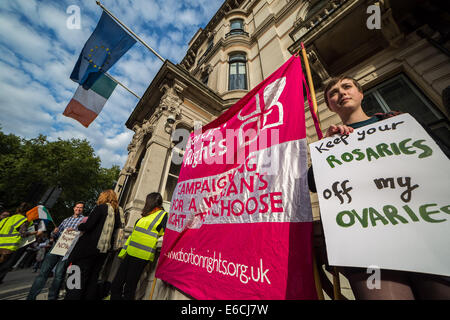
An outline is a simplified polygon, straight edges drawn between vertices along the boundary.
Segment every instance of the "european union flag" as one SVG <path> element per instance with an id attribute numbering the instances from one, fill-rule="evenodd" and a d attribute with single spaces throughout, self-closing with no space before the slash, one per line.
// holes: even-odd
<path id="1" fill-rule="evenodd" d="M 70 77 L 74 81 L 82 85 L 86 91 L 92 86 L 102 73 L 106 72 L 115 62 L 133 46 L 136 40 L 133 38 L 110 17 L 107 13 L 103 12 L 101 17 L 94 31 L 86 43 L 77 61 Z"/>

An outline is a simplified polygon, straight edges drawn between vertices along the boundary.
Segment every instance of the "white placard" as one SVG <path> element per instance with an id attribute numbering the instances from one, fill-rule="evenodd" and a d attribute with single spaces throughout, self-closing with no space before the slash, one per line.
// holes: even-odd
<path id="1" fill-rule="evenodd" d="M 24 247 L 36 241 L 36 237 L 34 234 L 27 237 L 21 239 L 19 247 L 20 248 Z M 32 225 L 33 226 L 29 226 L 27 230 L 28 233 L 34 232 L 35 230 L 34 226 Z M 27 223 L 26 221 L 25 223 Z"/>
<path id="2" fill-rule="evenodd" d="M 72 242 L 77 238 L 80 232 L 78 231 L 72 230 L 74 231 L 69 231 L 65 229 L 58 239 L 58 240 L 51 251 L 51 254 L 65 256 L 67 252 L 71 246 Z"/>
<path id="3" fill-rule="evenodd" d="M 327 249 L 329 265 L 364 267 L 375 266 L 386 269 L 412 271 L 450 276 L 450 161 L 433 140 L 414 118 L 408 114 L 403 114 L 357 129 L 349 135 L 338 135 L 310 144 L 311 155 Z"/>

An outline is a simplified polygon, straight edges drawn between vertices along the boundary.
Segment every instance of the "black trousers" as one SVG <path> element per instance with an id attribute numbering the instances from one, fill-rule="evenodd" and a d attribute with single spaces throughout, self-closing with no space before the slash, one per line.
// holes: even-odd
<path id="1" fill-rule="evenodd" d="M 124 259 L 121 263 L 114 279 L 111 286 L 111 300 L 134 300 L 137 286 L 138 282 L 145 267 L 150 261 L 126 255 Z"/>
<path id="2" fill-rule="evenodd" d="M 86 258 L 78 259 L 71 264 L 79 267 L 81 272 L 80 287 L 79 289 L 75 288 L 72 289 L 68 287 L 65 296 L 65 300 L 100 300 L 97 283 L 99 276 L 100 272 L 107 256 L 107 253 L 102 253 Z"/>
<path id="3" fill-rule="evenodd" d="M 4 262 L 0 264 L 0 282 L 2 281 L 8 272 L 12 270 L 12 268 L 17 262 L 26 250 L 27 246 L 20 248 L 12 253 L 7 258 Z"/>

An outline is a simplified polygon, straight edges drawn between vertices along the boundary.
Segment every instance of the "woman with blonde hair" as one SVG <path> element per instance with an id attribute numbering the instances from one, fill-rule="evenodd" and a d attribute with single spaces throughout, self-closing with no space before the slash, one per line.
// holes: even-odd
<path id="1" fill-rule="evenodd" d="M 78 225 L 78 229 L 82 233 L 68 259 L 71 264 L 79 267 L 81 274 L 80 288 L 68 289 L 65 298 L 67 300 L 94 300 L 98 299 L 97 290 L 97 281 L 99 274 L 106 259 L 108 251 L 114 250 L 114 236 L 118 228 L 123 228 L 124 224 L 124 219 L 123 212 L 119 208 L 117 197 L 113 190 L 106 190 L 100 194 L 96 205 L 85 222 Z"/>

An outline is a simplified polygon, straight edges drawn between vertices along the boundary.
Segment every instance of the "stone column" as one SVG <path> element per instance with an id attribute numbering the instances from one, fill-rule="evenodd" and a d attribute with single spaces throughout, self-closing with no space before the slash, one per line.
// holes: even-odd
<path id="1" fill-rule="evenodd" d="M 125 231 L 131 231 L 136 220 L 140 217 L 142 208 L 143 208 L 147 194 L 154 192 L 160 192 L 160 186 L 165 177 L 164 176 L 166 164 L 171 148 L 171 125 L 167 121 L 168 115 L 175 115 L 175 117 L 179 117 L 182 101 L 178 95 L 176 89 L 178 86 L 171 86 L 165 85 L 160 88 L 165 91 L 158 107 L 152 117 L 152 135 L 146 145 L 145 157 L 143 158 L 133 192 L 133 199 L 126 207 L 129 213 L 129 217 Z"/>
<path id="2" fill-rule="evenodd" d="M 118 181 L 115 188 L 115 192 L 119 195 L 125 188 L 125 183 L 126 177 L 130 175 L 135 172 L 135 166 L 132 165 L 135 155 L 137 151 L 137 145 L 141 144 L 144 137 L 142 133 L 142 127 L 136 124 L 133 128 L 134 134 L 130 143 L 127 148 L 128 150 L 128 156 L 125 164 L 121 171 L 120 170 Z"/>

